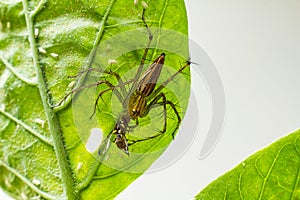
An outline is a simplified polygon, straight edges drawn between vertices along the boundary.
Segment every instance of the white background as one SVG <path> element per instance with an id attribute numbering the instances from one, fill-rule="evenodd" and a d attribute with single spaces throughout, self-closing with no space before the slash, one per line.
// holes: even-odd
<path id="1" fill-rule="evenodd" d="M 216 178 L 232 168 L 253 153 L 275 141 L 279 138 L 300 127 L 300 1 L 294 0 L 229 0 L 225 1 L 209 0 L 186 0 L 189 22 L 190 37 L 204 49 L 216 65 L 225 87 L 226 103 L 226 118 L 222 136 L 213 152 L 203 160 L 198 159 L 203 139 L 203 135 L 207 129 L 207 121 L 201 117 L 203 124 L 198 136 L 189 150 L 178 162 L 163 170 L 156 173 L 143 175 L 118 196 L 118 200 L 151 200 L 155 199 L 162 200 L 168 199 L 179 200 L 192 199 L 199 191 Z M 206 114 L 210 116 L 211 109 L 204 109 L 200 115 Z M 199 87 L 205 90 L 205 86 L 199 85 Z M 203 96 L 205 103 L 208 96 Z"/>
<path id="2" fill-rule="evenodd" d="M 215 64 L 220 74 L 225 88 L 226 100 L 226 118 L 222 136 L 212 153 L 203 160 L 199 160 L 199 153 L 208 127 L 211 114 L 210 103 L 210 98 L 204 83 L 198 81 L 196 87 L 200 90 L 204 90 L 201 94 L 203 100 L 200 104 L 200 129 L 196 139 L 190 148 L 181 159 L 169 167 L 157 172 L 143 175 L 133 183 L 116 198 L 120 200 L 163 200 L 167 199 L 182 200 L 192 199 L 199 191 L 212 181 L 233 167 L 253 153 L 292 131 L 298 129 L 300 125 L 300 25 L 300 1 L 294 0 L 246 0 L 242 1 L 236 0 L 218 1 L 186 0 L 189 22 L 190 37 L 204 49 Z M 1 191 L 0 199 L 8 199 Z"/>

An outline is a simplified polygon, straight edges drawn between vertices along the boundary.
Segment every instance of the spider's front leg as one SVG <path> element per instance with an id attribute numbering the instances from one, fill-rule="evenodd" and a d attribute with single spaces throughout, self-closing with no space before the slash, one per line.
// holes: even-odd
<path id="1" fill-rule="evenodd" d="M 165 94 L 163 93 L 158 94 L 156 97 L 155 96 L 147 106 L 143 113 L 142 113 L 141 117 L 143 117 L 147 116 L 150 110 L 153 109 L 156 104 L 159 104 L 158 100 L 162 99 L 161 105 L 163 106 L 164 112 L 163 110 L 164 114 L 164 124 L 163 129 L 159 132 L 161 133 L 160 135 L 166 132 L 167 122 L 167 113 L 166 104 L 167 100 Z"/>
<path id="2" fill-rule="evenodd" d="M 123 104 L 124 100 L 124 98 L 121 93 L 117 90 L 117 88 L 121 88 L 121 91 L 123 87 L 124 91 L 126 89 L 124 89 L 125 85 L 132 83 L 134 80 L 135 79 L 131 79 L 125 82 L 122 82 L 122 84 L 119 83 L 119 84 L 115 86 L 111 84 L 111 83 L 107 81 L 108 83 L 106 84 L 110 87 L 109 88 L 104 90 L 99 93 L 94 104 L 94 109 L 92 114 L 90 118 L 92 118 L 96 111 L 100 97 L 103 101 L 102 96 L 103 94 L 109 91 L 113 91 L 117 98 L 118 98 L 119 102 Z"/>
<path id="3" fill-rule="evenodd" d="M 181 122 L 181 118 L 178 111 L 177 110 L 176 105 L 172 102 L 168 100 L 164 103 L 163 102 L 159 102 L 156 104 L 160 105 L 164 105 L 162 104 L 169 105 L 170 105 L 174 112 L 177 118 L 177 123 L 175 128 L 172 133 L 172 136 L 174 140 L 175 133 L 179 127 L 179 126 Z"/>
<path id="4" fill-rule="evenodd" d="M 167 99 L 164 93 L 159 93 L 149 104 L 145 110 L 145 112 L 144 116 L 146 116 L 152 108 L 153 109 L 156 105 L 160 105 L 163 106 L 164 112 L 164 125 L 163 129 L 159 135 L 165 133 L 167 126 L 167 110 L 166 105 L 170 105 L 174 112 L 177 118 L 177 124 L 172 134 L 173 139 L 174 139 L 174 135 L 177 129 L 178 129 L 181 122 L 181 118 L 178 111 L 177 110 L 176 105 L 171 101 L 167 100 Z M 159 102 L 160 99 L 162 99 L 162 102 Z"/>
<path id="5" fill-rule="evenodd" d="M 164 125 L 162 130 L 157 134 L 146 138 L 135 140 L 129 140 L 129 146 L 134 144 L 138 142 L 149 140 L 157 137 L 165 133 L 166 132 L 167 124 L 167 110 L 166 105 L 169 104 L 170 104 L 166 97 L 164 93 L 161 93 L 159 94 L 151 100 L 149 104 L 145 106 L 145 107 L 140 114 L 140 118 L 146 117 L 152 108 L 153 110 L 156 106 L 157 105 L 162 105 L 164 110 Z M 180 117 L 175 107 L 174 107 L 176 111 L 175 110 L 176 115 L 177 113 L 180 120 Z M 159 102 L 160 99 L 162 99 L 162 102 Z M 174 136 L 172 132 L 172 136 L 174 139 Z"/>
<path id="6" fill-rule="evenodd" d="M 72 76 L 68 76 L 68 78 L 76 78 L 81 76 L 90 72 L 99 72 L 103 74 L 112 75 L 110 76 L 115 77 L 118 82 L 118 85 L 120 85 L 122 96 L 126 95 L 126 91 L 124 86 L 125 86 L 123 81 L 119 74 L 110 70 L 103 70 L 99 68 L 88 68 L 90 69 L 83 70 L 79 72 L 78 73 L 78 74 Z M 106 84 L 108 87 L 112 87 L 113 86 L 109 81 L 103 80 L 102 80 L 86 85 L 81 85 L 79 81 L 77 81 L 77 84 L 74 89 L 73 89 L 64 96 L 62 100 L 52 107 L 55 107 L 53 108 L 61 106 L 63 103 L 67 101 L 68 97 L 76 93 L 85 89 L 94 87 L 98 86 L 102 84 Z M 117 96 L 121 96 L 121 94 L 116 94 Z"/>
<path id="7" fill-rule="evenodd" d="M 57 107 L 61 105 L 66 101 L 68 97 L 76 93 L 85 89 L 97 86 L 104 84 L 105 84 L 111 87 L 112 85 L 109 81 L 103 80 L 101 80 L 94 83 L 88 85 L 84 85 L 80 87 L 74 89 L 67 93 L 61 101 L 57 104 L 52 107 Z"/>

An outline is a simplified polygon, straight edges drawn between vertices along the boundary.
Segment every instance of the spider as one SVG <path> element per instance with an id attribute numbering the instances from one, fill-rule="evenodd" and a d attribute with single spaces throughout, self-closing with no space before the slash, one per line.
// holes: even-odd
<path id="1" fill-rule="evenodd" d="M 158 56 L 142 75 L 142 72 L 148 52 L 153 36 L 150 29 L 145 20 L 145 9 L 143 9 L 142 20 L 148 33 L 148 42 L 145 49 L 136 74 L 134 78 L 124 82 L 119 74 L 110 70 L 101 71 L 102 73 L 110 75 L 116 78 L 119 84 L 113 85 L 110 81 L 104 80 L 100 80 L 93 84 L 82 86 L 68 93 L 59 104 L 60 104 L 70 95 L 86 88 L 104 84 L 109 87 L 99 93 L 94 104 L 94 110 L 91 117 L 95 114 L 99 101 L 104 93 L 111 91 L 115 94 L 119 102 L 121 102 L 123 111 L 120 116 L 119 116 L 113 129 L 108 135 L 102 144 L 98 152 L 99 155 L 103 155 L 108 150 L 110 143 L 110 139 L 113 135 L 115 138 L 113 141 L 120 150 L 129 155 L 128 147 L 138 142 L 139 142 L 155 138 L 165 133 L 167 128 L 167 105 L 169 105 L 173 110 L 177 118 L 177 123 L 172 133 L 173 140 L 176 131 L 179 127 L 181 120 L 179 113 L 176 108 L 175 104 L 171 101 L 167 99 L 166 95 L 161 90 L 186 68 L 190 66 L 191 62 L 189 61 L 176 72 L 158 86 L 157 83 L 159 77 L 165 60 L 166 54 L 162 53 Z M 158 106 L 163 106 L 163 114 L 164 118 L 163 127 L 157 134 L 149 137 L 137 140 L 128 140 L 126 136 L 131 128 L 129 124 L 132 119 L 136 124 L 134 127 L 139 125 L 139 119 L 147 116 L 151 109 L 152 109 Z M 125 86 L 130 83 L 133 83 L 128 92 L 125 92 Z M 99 69 L 91 68 L 87 71 L 99 71 Z"/>
<path id="2" fill-rule="evenodd" d="M 125 99 L 128 99 L 128 101 L 121 99 L 119 99 L 124 107 L 124 111 L 119 118 L 114 128 L 108 136 L 110 138 L 114 133 L 115 137 L 114 143 L 118 146 L 117 147 L 127 154 L 129 154 L 128 147 L 129 146 L 135 143 L 155 138 L 165 133 L 167 125 L 167 110 L 166 105 L 170 105 L 174 112 L 177 118 L 177 124 L 175 128 L 172 133 L 173 138 L 176 131 L 179 127 L 180 121 L 181 123 L 181 118 L 176 108 L 175 104 L 167 99 L 165 94 L 161 90 L 169 83 L 180 73 L 187 67 L 191 64 L 189 61 L 183 66 L 174 74 L 156 88 L 158 78 L 159 78 L 161 70 L 163 66 L 165 57 L 165 53 L 162 53 L 152 64 L 144 73 L 139 81 L 136 81 L 137 85 L 133 93 L 128 93 Z M 163 106 L 164 112 L 164 123 L 163 128 L 158 134 L 145 138 L 137 140 L 131 140 L 129 144 L 126 135 L 128 132 L 130 120 L 134 120 L 138 126 L 138 119 L 141 118 L 146 117 L 151 109 L 155 107 L 156 105 Z M 114 90 L 117 88 L 112 86 L 112 87 L 99 93 L 94 106 L 94 113 L 100 98 L 103 94 L 109 90 Z M 98 154 L 103 154 L 104 150 L 100 149 Z M 122 83 L 121 87 L 125 86 Z"/>

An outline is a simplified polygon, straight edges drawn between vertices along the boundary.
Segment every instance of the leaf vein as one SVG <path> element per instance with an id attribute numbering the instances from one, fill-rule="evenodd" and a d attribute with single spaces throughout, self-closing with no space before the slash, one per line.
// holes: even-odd
<path id="1" fill-rule="evenodd" d="M 8 70 L 18 78 L 22 81 L 26 83 L 27 84 L 34 86 L 37 86 L 37 82 L 36 78 L 32 79 L 30 79 L 26 77 L 21 74 L 6 60 L 2 54 L 0 54 L 0 60 L 2 60 L 2 61 Z"/>
<path id="2" fill-rule="evenodd" d="M 1 113 L 8 118 L 13 121 L 17 124 L 21 126 L 27 131 L 36 137 L 43 142 L 48 145 L 53 146 L 53 144 L 51 140 L 40 133 L 33 129 L 28 125 L 20 120 L 16 118 L 7 112 L 1 109 L 0 108 L 0 113 Z"/>
<path id="3" fill-rule="evenodd" d="M 104 31 L 106 27 L 106 22 L 115 0 L 111 0 L 108 5 L 106 11 L 102 20 L 100 23 L 100 27 L 98 33 L 94 42 L 94 45 L 90 55 L 89 56 L 86 67 L 87 68 L 82 70 L 87 70 L 91 65 L 91 64 L 93 61 L 96 53 L 97 47 L 99 44 L 104 33 Z M 95 162 L 95 163 L 91 169 L 88 173 L 85 180 L 81 183 L 78 186 L 78 191 L 84 190 L 93 180 L 93 178 L 97 171 L 100 165 L 100 163 L 97 159 Z M 82 84 L 84 81 L 87 74 L 86 72 L 84 75 L 80 77 L 74 89 L 79 88 Z M 69 103 L 71 99 L 72 98 L 69 98 Z M 67 101 L 63 104 L 66 105 Z"/>
<path id="4" fill-rule="evenodd" d="M 263 198 L 263 194 L 266 186 L 267 181 L 271 173 L 278 158 L 280 154 L 285 147 L 291 143 L 288 143 L 286 144 L 280 149 L 279 150 L 271 165 L 269 170 L 268 170 L 267 174 L 264 179 L 262 187 L 260 192 L 259 197 L 258 199 L 262 199 Z"/>
<path id="5" fill-rule="evenodd" d="M 300 169 L 300 165 L 297 170 L 296 180 L 295 181 L 293 190 L 291 194 L 291 199 L 295 198 L 296 196 L 297 186 L 298 188 L 299 183 Z M 300 154 L 297 144 L 296 146 L 296 141 L 300 138 L 297 138 L 293 145 L 294 145 L 296 151 L 298 155 L 299 157 L 300 155 Z"/>
<path id="6" fill-rule="evenodd" d="M 2 161 L 0 159 L 0 165 L 6 168 L 6 169 L 12 173 L 20 179 L 26 184 L 34 191 L 41 196 L 47 199 L 52 199 L 54 200 L 59 199 L 57 200 L 62 199 L 62 197 L 50 195 L 49 193 L 43 191 L 37 187 L 26 177 L 21 174 L 16 170 L 11 167 Z"/>
<path id="7" fill-rule="evenodd" d="M 278 176 L 276 177 L 278 184 L 278 186 L 284 190 L 290 193 L 292 193 L 292 190 L 289 189 L 284 186 L 280 183 L 280 178 Z"/>
<path id="8" fill-rule="evenodd" d="M 159 22 L 158 20 L 158 25 L 159 29 L 158 30 L 158 34 L 156 42 L 156 47 L 157 47 L 160 41 L 160 29 L 162 26 L 163 16 L 164 18 L 165 14 L 168 4 L 168 0 L 165 0 L 164 5 L 164 7 L 160 15 Z M 155 56 L 157 53 L 157 48 L 155 48 L 154 51 L 153 55 L 152 53 L 152 59 L 150 60 L 154 60 Z"/>
<path id="9" fill-rule="evenodd" d="M 106 28 L 106 22 L 115 0 L 111 0 L 109 3 L 105 13 L 100 23 L 99 30 L 96 36 L 96 38 L 93 44 L 93 47 L 86 63 L 84 66 L 82 71 L 88 71 L 92 64 L 96 53 L 97 47 L 99 44 L 101 40 L 104 33 L 104 31 Z M 63 104 L 55 107 L 53 108 L 54 112 L 57 112 L 67 107 L 70 103 L 72 99 L 72 94 L 65 99 Z M 78 79 L 73 89 L 74 90 L 78 89 L 82 85 L 85 80 L 88 73 L 83 73 Z"/>
<path id="10" fill-rule="evenodd" d="M 242 186 L 241 182 L 243 173 L 245 172 L 245 168 L 242 169 L 244 170 L 240 173 L 238 182 L 239 194 L 240 198 L 243 200 L 244 199 L 243 196 L 241 186 Z"/>
<path id="11" fill-rule="evenodd" d="M 32 12 L 31 17 L 33 18 L 43 9 L 45 5 L 48 1 L 49 0 L 40 0 L 38 4 L 34 10 Z"/>
<path id="12" fill-rule="evenodd" d="M 267 178 L 261 173 L 261 170 L 260 172 L 259 168 L 257 164 L 258 160 L 260 159 L 263 154 L 261 154 L 261 156 L 260 154 L 256 160 L 255 161 L 255 165 L 254 163 L 255 167 L 255 168 L 259 176 L 263 179 Z"/>
<path id="13" fill-rule="evenodd" d="M 53 139 L 54 149 L 59 166 L 65 196 L 69 199 L 74 199 L 74 181 L 71 170 L 70 166 L 64 145 L 59 121 L 57 116 L 51 107 L 50 103 L 52 100 L 48 92 L 48 88 L 47 88 L 43 70 L 39 63 L 38 52 L 36 43 L 34 35 L 34 30 L 33 19 L 30 15 L 29 4 L 28 0 L 23 0 L 23 7 L 27 28 L 28 36 L 30 47 L 32 52 L 33 64 L 36 70 L 36 74 L 37 78 L 39 91 L 42 103 L 46 116 L 48 122 L 51 135 Z"/>
<path id="14" fill-rule="evenodd" d="M 141 21 L 139 20 L 133 20 L 131 21 L 126 22 L 110 25 L 106 26 L 106 29 L 115 28 L 115 27 L 124 26 L 128 26 L 126 25 L 141 23 Z M 151 20 L 147 20 L 147 23 L 155 24 L 159 24 L 157 23 L 159 22 Z"/>

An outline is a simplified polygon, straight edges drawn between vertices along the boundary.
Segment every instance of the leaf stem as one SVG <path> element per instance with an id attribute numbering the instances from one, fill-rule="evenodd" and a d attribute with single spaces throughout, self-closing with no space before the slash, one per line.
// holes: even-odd
<path id="1" fill-rule="evenodd" d="M 63 183 L 64 196 L 68 199 L 74 199 L 75 195 L 74 188 L 74 182 L 68 160 L 66 152 L 64 146 L 63 139 L 60 127 L 58 118 L 51 107 L 50 103 L 51 99 L 48 93 L 46 82 L 44 78 L 43 71 L 39 63 L 38 54 L 34 37 L 34 32 L 33 21 L 30 15 L 28 8 L 28 0 L 23 0 L 23 5 L 27 27 L 28 32 L 28 36 L 31 48 L 33 58 L 33 62 L 36 69 L 36 73 L 37 77 L 39 91 L 46 116 L 49 126 L 50 132 L 52 136 L 54 145 L 54 150 L 57 158 L 61 173 L 62 185 Z"/>

